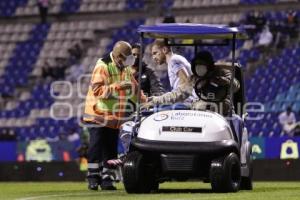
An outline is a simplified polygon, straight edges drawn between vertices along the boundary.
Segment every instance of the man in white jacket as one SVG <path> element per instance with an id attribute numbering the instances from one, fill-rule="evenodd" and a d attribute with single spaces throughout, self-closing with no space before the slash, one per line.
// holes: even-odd
<path id="1" fill-rule="evenodd" d="M 168 66 L 168 74 L 170 83 L 172 90 L 173 91 L 177 90 L 180 84 L 184 83 L 184 82 L 188 81 L 192 74 L 191 67 L 190 63 L 187 60 L 187 59 L 180 55 L 173 53 L 170 46 L 167 45 L 164 40 L 160 39 L 156 39 L 152 45 L 151 51 L 152 57 L 156 64 L 160 65 L 166 63 Z M 192 95 L 187 99 L 187 101 L 191 101 L 197 97 Z"/>

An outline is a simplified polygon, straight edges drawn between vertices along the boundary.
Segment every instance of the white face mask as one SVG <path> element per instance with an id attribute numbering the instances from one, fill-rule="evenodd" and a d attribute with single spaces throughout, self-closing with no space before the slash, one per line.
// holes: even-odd
<path id="1" fill-rule="evenodd" d="M 208 70 L 207 71 L 207 66 L 205 65 L 196 65 L 195 67 L 195 71 L 197 76 L 201 77 L 205 76 Z"/>
<path id="2" fill-rule="evenodd" d="M 124 66 L 130 66 L 134 65 L 135 61 L 135 57 L 132 55 L 128 55 L 130 56 L 127 56 L 125 61 L 123 63 Z"/>

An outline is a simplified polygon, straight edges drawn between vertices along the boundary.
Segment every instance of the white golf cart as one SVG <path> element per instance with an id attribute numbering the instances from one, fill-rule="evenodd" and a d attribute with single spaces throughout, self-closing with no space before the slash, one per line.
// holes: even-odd
<path id="1" fill-rule="evenodd" d="M 159 183 L 172 180 L 183 181 L 190 179 L 195 180 L 202 180 L 205 182 L 210 182 L 214 192 L 236 192 L 241 189 L 252 190 L 252 170 L 251 145 L 248 139 L 247 129 L 244 126 L 244 113 L 240 113 L 239 120 L 240 118 L 239 128 L 234 128 L 234 120 L 228 119 L 217 113 L 209 110 L 203 110 L 173 109 L 154 112 L 153 110 L 142 110 L 138 107 L 136 118 L 134 122 L 127 123 L 124 132 L 128 131 L 128 126 L 131 126 L 131 140 L 128 153 L 124 162 L 123 169 L 123 180 L 125 188 L 128 193 L 148 193 L 159 189 Z M 235 51 L 236 39 L 241 39 L 246 36 L 239 29 L 221 25 L 181 24 L 160 24 L 152 26 L 140 26 L 138 30 L 140 34 L 141 42 L 143 44 L 144 37 L 155 38 L 164 38 L 169 45 L 178 46 L 183 46 L 183 44 L 175 44 L 176 40 L 181 39 L 193 39 L 195 42 L 187 46 L 195 46 L 195 55 L 199 47 L 206 44 L 204 39 L 217 39 L 223 42 L 214 44 L 217 45 L 229 45 L 232 49 L 232 62 L 227 66 L 232 72 L 232 79 L 235 77 L 240 83 L 240 89 L 235 93 L 232 92 L 232 82 L 228 91 L 231 97 L 232 110 L 237 110 L 230 112 L 229 117 L 233 117 L 233 113 L 238 113 L 237 109 L 241 107 L 245 104 L 244 95 L 243 72 L 239 64 L 235 63 Z M 141 62 L 140 64 L 139 73 L 141 75 Z M 200 40 L 202 43 L 195 43 Z M 210 43 L 207 45 L 214 45 Z"/>

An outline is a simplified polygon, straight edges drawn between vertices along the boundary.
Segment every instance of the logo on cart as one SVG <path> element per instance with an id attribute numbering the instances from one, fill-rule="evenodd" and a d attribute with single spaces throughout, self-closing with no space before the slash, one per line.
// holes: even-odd
<path id="1" fill-rule="evenodd" d="M 159 114 L 155 116 L 154 119 L 156 121 L 162 121 L 167 119 L 168 117 L 168 115 L 166 114 Z"/>

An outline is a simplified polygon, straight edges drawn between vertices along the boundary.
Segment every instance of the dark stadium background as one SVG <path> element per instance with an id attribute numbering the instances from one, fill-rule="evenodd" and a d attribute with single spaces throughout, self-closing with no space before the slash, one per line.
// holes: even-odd
<path id="1" fill-rule="evenodd" d="M 250 117 L 260 119 L 247 121 L 248 130 L 253 145 L 254 167 L 254 178 L 261 180 L 299 180 L 299 168 L 300 137 L 284 135 L 277 116 L 290 105 L 300 121 L 300 39 L 299 34 L 300 2 L 296 0 L 51 0 L 48 10 L 47 22 L 41 23 L 38 7 L 35 0 L 0 0 L 0 7 L 0 166 L 0 181 L 21 180 L 84 180 L 85 161 L 77 150 L 85 142 L 86 132 L 79 123 L 89 79 L 89 75 L 97 59 L 109 52 L 116 41 L 125 40 L 131 43 L 138 42 L 137 26 L 144 24 L 149 25 L 169 21 L 211 24 L 225 24 L 244 27 L 250 35 L 248 40 L 238 42 L 237 61 L 241 63 L 245 72 L 246 95 L 248 102 L 257 102 L 264 105 L 264 111 L 259 113 L 249 111 Z M 260 33 L 267 24 L 273 36 L 271 44 L 263 49 L 257 47 Z M 220 47 L 203 47 L 212 52 L 216 60 L 226 60 L 230 54 L 230 48 Z M 145 61 L 156 70 L 162 81 L 166 80 L 166 66 L 154 66 L 149 53 L 149 48 L 145 47 Z M 191 61 L 193 53 L 190 48 L 175 48 Z M 288 22 L 288 15 L 293 15 L 294 21 Z"/>

